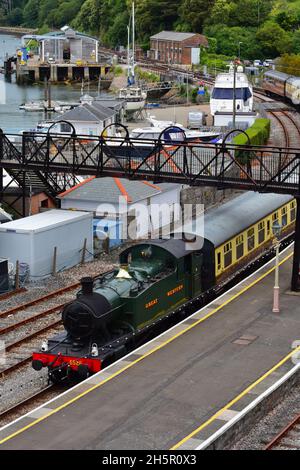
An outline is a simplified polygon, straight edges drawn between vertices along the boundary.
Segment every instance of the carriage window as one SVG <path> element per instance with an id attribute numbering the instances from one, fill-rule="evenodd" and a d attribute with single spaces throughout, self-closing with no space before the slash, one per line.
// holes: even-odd
<path id="1" fill-rule="evenodd" d="M 252 229 L 248 230 L 247 235 L 248 241 L 247 246 L 248 244 L 248 251 L 250 251 L 254 249 L 255 245 L 255 232 L 253 227 Z"/>
<path id="2" fill-rule="evenodd" d="M 283 207 L 281 212 L 282 218 L 282 226 L 286 226 L 287 224 L 287 207 L 285 207 L 287 206 Z"/>
<path id="3" fill-rule="evenodd" d="M 242 235 L 236 238 L 236 258 L 239 259 L 243 257 L 244 255 L 244 236 Z"/>
<path id="4" fill-rule="evenodd" d="M 221 254 L 219 251 L 217 254 L 217 268 L 219 272 L 221 269 Z"/>
<path id="5" fill-rule="evenodd" d="M 279 214 L 280 213 L 276 212 L 272 215 L 272 220 L 274 226 L 275 223 L 279 223 Z"/>
<path id="6" fill-rule="evenodd" d="M 267 223 L 267 237 L 269 237 L 270 236 L 271 226 L 270 220 L 268 220 Z"/>
<path id="7" fill-rule="evenodd" d="M 224 266 L 225 268 L 231 265 L 232 263 L 232 243 L 230 242 L 224 246 Z"/>
<path id="8" fill-rule="evenodd" d="M 263 243 L 265 239 L 265 222 L 263 221 L 264 222 L 260 222 L 258 226 L 258 240 L 259 244 Z"/>
<path id="9" fill-rule="evenodd" d="M 292 201 L 290 206 L 291 208 L 290 216 L 291 218 L 291 222 L 295 221 L 296 217 L 296 205 L 295 201 Z"/>

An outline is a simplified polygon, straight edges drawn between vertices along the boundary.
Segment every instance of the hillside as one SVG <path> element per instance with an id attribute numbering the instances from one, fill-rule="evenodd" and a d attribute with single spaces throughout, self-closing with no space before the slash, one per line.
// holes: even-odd
<path id="1" fill-rule="evenodd" d="M 138 41 L 146 49 L 149 44 L 149 36 L 163 29 L 171 30 L 202 32 L 210 38 L 210 52 L 232 56 L 237 55 L 238 45 L 241 41 L 241 56 L 248 59 L 274 57 L 284 53 L 300 53 L 300 0 L 177 0 L 136 0 L 137 32 Z M 0 24 L 33 27 L 43 32 L 59 28 L 65 24 L 69 24 L 79 30 L 98 36 L 105 45 L 112 46 L 125 45 L 127 41 L 127 25 L 129 21 L 131 0 L 62 0 L 1 0 Z M 13 7 L 8 11 L 10 3 Z"/>

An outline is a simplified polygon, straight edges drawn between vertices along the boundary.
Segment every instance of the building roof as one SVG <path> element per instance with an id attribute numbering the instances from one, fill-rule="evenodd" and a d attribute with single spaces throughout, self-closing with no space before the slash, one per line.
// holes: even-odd
<path id="1" fill-rule="evenodd" d="M 27 40 L 34 39 L 38 41 L 43 41 L 51 39 L 56 40 L 63 39 L 67 37 L 68 31 L 72 31 L 73 32 L 75 37 L 78 38 L 84 38 L 93 40 L 95 42 L 99 42 L 97 38 L 94 37 L 84 33 L 76 31 L 69 27 L 65 26 L 59 31 L 54 31 L 43 34 L 36 34 L 32 33 L 30 34 L 26 34 L 22 36 L 22 41 Z"/>
<path id="2" fill-rule="evenodd" d="M 121 195 L 126 199 L 128 203 L 135 203 L 146 198 L 162 193 L 174 188 L 174 185 L 178 187 L 181 185 L 164 183 L 158 185 L 143 181 L 133 181 L 122 178 L 105 177 L 101 178 L 92 177 L 79 184 L 63 193 L 58 196 L 60 198 L 68 198 L 78 200 L 95 201 L 98 203 L 118 203 Z"/>
<path id="3" fill-rule="evenodd" d="M 161 32 L 156 34 L 150 37 L 152 38 L 149 39 L 171 40 L 169 41 L 183 41 L 187 39 L 191 38 L 197 34 L 195 33 L 187 33 L 181 32 L 167 31 L 163 31 Z"/>
<path id="4" fill-rule="evenodd" d="M 62 120 L 69 121 L 99 122 L 100 121 L 102 122 L 111 117 L 115 115 L 115 111 L 96 102 L 91 103 L 93 104 L 84 104 L 68 111 L 63 114 L 63 116 L 58 116 L 53 120 L 57 122 Z"/>
<path id="5" fill-rule="evenodd" d="M 54 210 L 47 211 L 31 216 L 8 222 L 0 225 L 0 232 L 15 232 L 19 233 L 36 232 L 41 232 L 47 230 L 51 228 L 56 227 L 70 223 L 80 220 L 89 218 L 92 216 L 86 212 L 63 210 L 58 210 L 54 209 Z"/>
<path id="6" fill-rule="evenodd" d="M 95 99 L 94 103 L 98 103 L 107 108 L 109 108 L 115 110 L 120 110 L 121 108 L 126 106 L 126 101 L 123 99 L 114 99 L 106 98 L 108 99 L 99 98 L 95 98 Z"/>

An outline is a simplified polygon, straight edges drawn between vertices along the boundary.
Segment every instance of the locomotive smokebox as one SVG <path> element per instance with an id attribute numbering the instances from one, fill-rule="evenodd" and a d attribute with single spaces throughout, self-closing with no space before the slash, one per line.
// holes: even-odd
<path id="1" fill-rule="evenodd" d="M 85 277 L 81 279 L 82 293 L 84 295 L 92 295 L 93 293 L 93 291 L 94 281 L 92 277 Z"/>

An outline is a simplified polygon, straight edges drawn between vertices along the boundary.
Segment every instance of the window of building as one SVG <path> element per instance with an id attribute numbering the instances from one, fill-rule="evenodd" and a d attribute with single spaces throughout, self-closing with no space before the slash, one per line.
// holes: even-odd
<path id="1" fill-rule="evenodd" d="M 41 202 L 40 207 L 43 208 L 48 208 L 49 206 L 49 202 L 48 197 L 47 199 L 43 199 Z"/>
<path id="2" fill-rule="evenodd" d="M 258 240 L 259 244 L 263 243 L 265 240 L 265 221 L 258 223 Z"/>
<path id="3" fill-rule="evenodd" d="M 244 237 L 245 236 L 241 235 L 240 236 L 236 238 L 236 258 L 239 259 L 243 257 L 244 255 Z"/>
<path id="4" fill-rule="evenodd" d="M 232 264 L 232 243 L 230 242 L 224 246 L 224 267 L 226 268 Z"/>
<path id="5" fill-rule="evenodd" d="M 248 251 L 250 251 L 254 249 L 255 245 L 255 232 L 254 228 L 252 228 L 248 230 L 247 235 L 247 239 Z"/>

